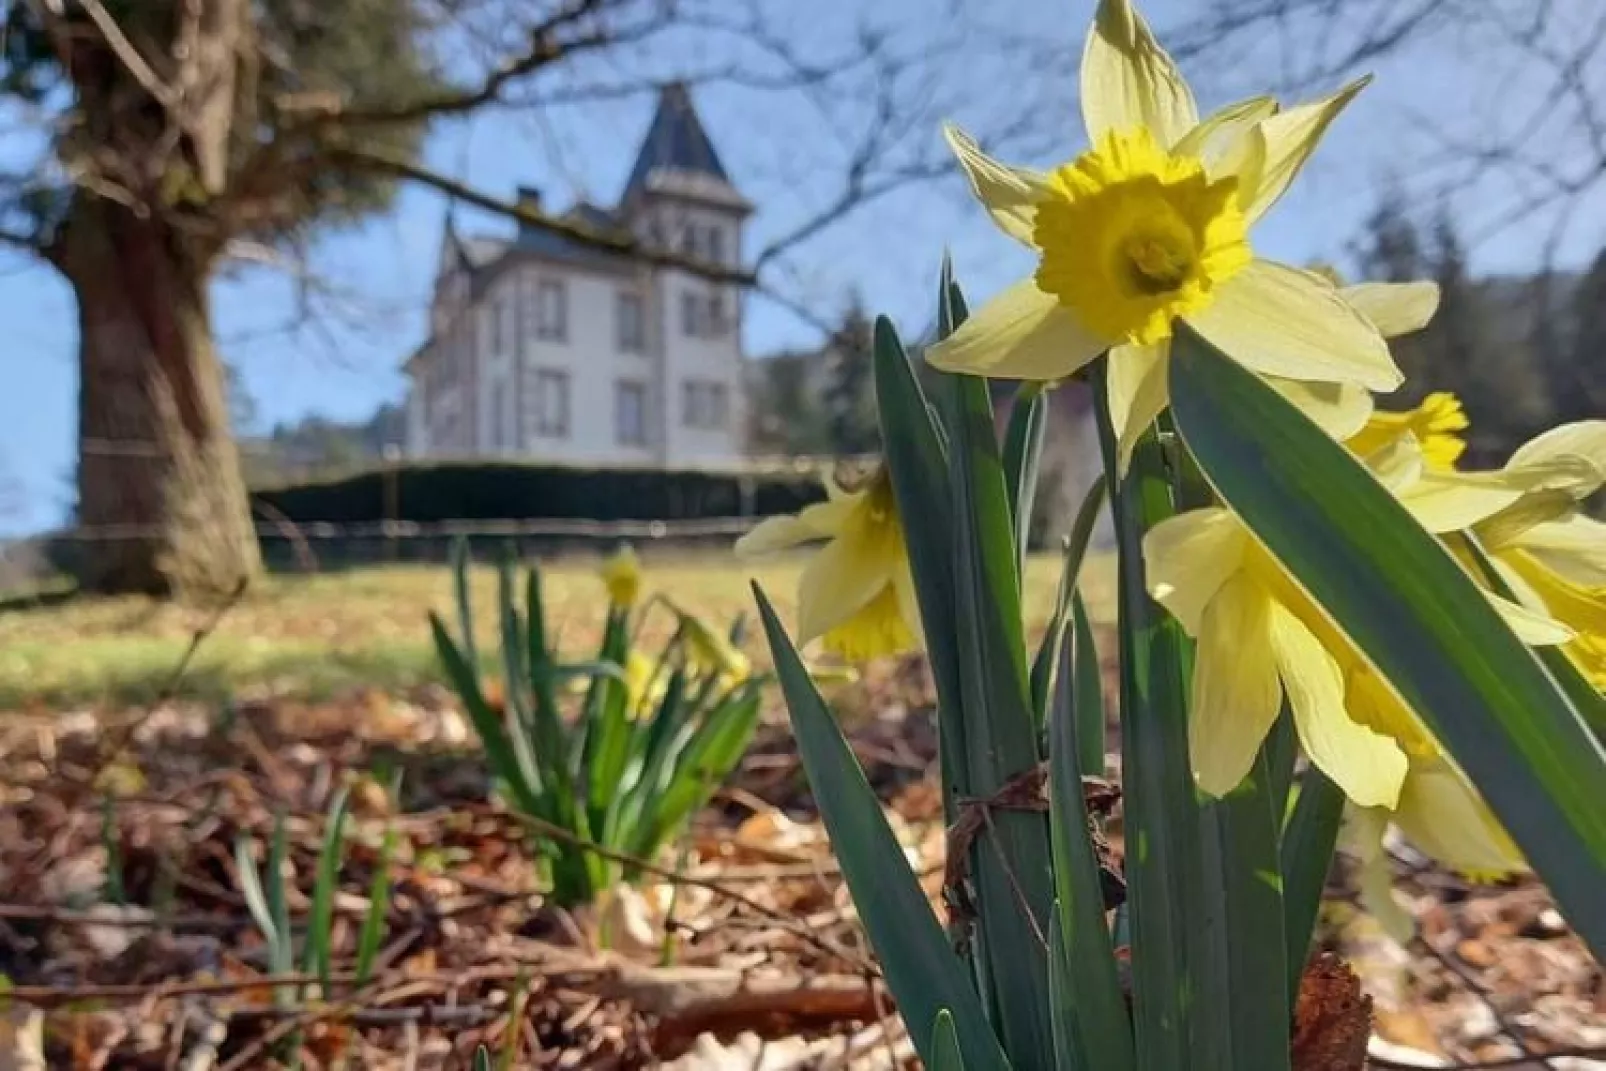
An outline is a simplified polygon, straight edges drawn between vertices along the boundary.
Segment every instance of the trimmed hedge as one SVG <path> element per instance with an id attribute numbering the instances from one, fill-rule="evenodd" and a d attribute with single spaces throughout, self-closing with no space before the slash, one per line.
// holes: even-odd
<path id="1" fill-rule="evenodd" d="M 773 515 L 793 512 L 824 497 L 819 472 L 809 469 L 730 471 L 591 468 L 512 462 L 430 462 L 379 467 L 328 480 L 253 489 L 252 498 L 296 524 L 318 523 L 355 524 L 392 520 L 427 523 L 455 520 L 529 520 L 672 521 Z M 394 496 L 395 516 L 387 516 L 387 505 Z"/>

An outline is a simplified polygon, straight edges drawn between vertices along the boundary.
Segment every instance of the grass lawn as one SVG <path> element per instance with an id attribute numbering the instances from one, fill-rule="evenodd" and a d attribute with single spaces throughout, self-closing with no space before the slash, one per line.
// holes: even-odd
<path id="1" fill-rule="evenodd" d="M 179 693 L 207 699 L 274 694 L 313 698 L 361 685 L 397 690 L 438 678 L 425 620 L 426 610 L 449 611 L 452 598 L 449 571 L 443 566 L 397 566 L 318 575 L 273 577 L 227 612 L 191 662 Z M 166 686 L 193 633 L 212 615 L 143 598 L 82 599 L 49 605 L 14 607 L 0 614 L 0 710 L 91 704 L 121 705 L 148 701 Z M 753 616 L 748 577 L 757 577 L 790 621 L 803 557 L 779 559 L 754 569 L 723 554 L 647 558 L 647 588 L 722 626 L 740 612 Z M 547 564 L 544 575 L 550 618 L 565 648 L 579 655 L 598 639 L 603 597 L 594 559 L 568 558 Z M 1057 557 L 1043 554 L 1028 561 L 1025 589 L 1027 627 L 1040 630 L 1052 607 L 1059 570 Z M 1085 589 L 1095 616 L 1105 616 L 1113 603 L 1113 574 L 1108 557 L 1090 560 Z M 475 573 L 474 589 L 481 647 L 493 647 L 494 571 L 484 567 Z M 759 657 L 760 639 L 748 644 Z M 667 613 L 658 627 L 670 627 Z"/>

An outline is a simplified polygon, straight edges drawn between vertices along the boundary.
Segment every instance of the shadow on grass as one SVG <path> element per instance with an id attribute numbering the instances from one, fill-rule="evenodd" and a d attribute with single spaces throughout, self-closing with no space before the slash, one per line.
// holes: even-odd
<path id="1" fill-rule="evenodd" d="M 36 674 L 9 672 L 0 677 L 0 709 L 61 708 L 88 705 L 113 708 L 148 705 L 170 688 L 174 698 L 219 704 L 236 699 L 256 699 L 281 696 L 314 702 L 360 688 L 372 688 L 395 694 L 443 680 L 432 644 L 401 645 L 352 651 L 320 649 L 241 650 L 235 644 L 203 645 L 175 688 L 172 678 L 183 652 L 183 644 L 163 643 L 143 649 L 117 651 L 114 657 L 99 657 L 89 651 L 70 661 L 55 657 Z M 495 664 L 495 652 L 485 652 L 482 661 L 487 671 Z M 26 661 L 32 652 L 12 650 L 4 655 Z"/>
<path id="2" fill-rule="evenodd" d="M 24 591 L 0 594 L 0 616 L 26 612 L 58 606 L 68 602 L 78 595 L 78 588 L 69 582 L 64 582 L 59 584 L 35 588 Z"/>

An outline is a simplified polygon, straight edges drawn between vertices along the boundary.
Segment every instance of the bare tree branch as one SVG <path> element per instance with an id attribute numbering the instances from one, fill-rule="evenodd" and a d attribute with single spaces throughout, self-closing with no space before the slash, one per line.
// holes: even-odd
<path id="1" fill-rule="evenodd" d="M 751 285 L 754 279 L 751 272 L 736 270 L 648 246 L 630 234 L 596 228 L 572 219 L 555 217 L 490 195 L 467 184 L 400 156 L 386 155 L 374 150 L 343 149 L 335 152 L 333 159 L 350 167 L 417 183 L 479 208 L 499 214 L 601 251 L 618 253 L 657 266 L 674 268 L 716 282 Z"/>
<path id="2" fill-rule="evenodd" d="M 98 0 L 77 0 L 108 46 L 132 76 L 156 101 L 171 109 L 177 102 L 177 96 L 172 87 L 158 75 L 133 42 L 123 31 L 114 18 Z M 59 8 L 53 10 L 53 5 L 35 0 L 35 7 L 41 11 L 43 17 L 59 17 Z"/>

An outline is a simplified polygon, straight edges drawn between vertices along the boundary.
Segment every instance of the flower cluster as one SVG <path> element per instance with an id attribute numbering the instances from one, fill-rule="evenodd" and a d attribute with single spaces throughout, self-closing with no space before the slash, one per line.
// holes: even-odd
<path id="1" fill-rule="evenodd" d="M 1287 107 L 1260 96 L 1201 117 L 1188 84 L 1129 0 L 1103 0 L 1087 40 L 1081 72 L 1081 108 L 1088 146 L 1067 162 L 1046 172 L 999 162 L 956 126 L 945 133 L 974 194 L 999 229 L 1034 253 L 1037 270 L 1001 293 L 926 352 L 930 364 L 945 371 L 1053 385 L 1104 359 L 1105 407 L 1115 434 L 1115 472 L 1125 475 L 1137 441 L 1169 408 L 1171 347 L 1180 323 L 1269 384 L 1352 454 L 1478 581 L 1515 633 L 1529 644 L 1559 646 L 1597 689 L 1606 689 L 1606 526 L 1585 516 L 1580 504 L 1606 481 L 1606 420 L 1576 424 L 1539 436 L 1498 471 L 1461 471 L 1467 417 L 1452 394 L 1431 393 L 1412 410 L 1378 409 L 1374 398 L 1405 383 L 1386 340 L 1425 327 L 1439 302 L 1433 282 L 1345 285 L 1332 274 L 1258 257 L 1251 230 L 1289 188 L 1331 124 L 1364 88 L 1364 79 L 1318 101 Z M 1149 530 L 1143 545 L 1149 591 L 1196 641 L 1190 713 L 1190 755 L 1199 788 L 1220 797 L 1242 783 L 1274 722 L 1287 708 L 1308 760 L 1341 787 L 1353 805 L 1350 842 L 1372 853 L 1389 820 L 1452 867 L 1473 875 L 1501 875 L 1525 866 L 1521 855 L 1427 725 L 1246 525 L 1223 503 L 1182 513 Z M 921 635 L 907 555 L 889 482 L 881 474 L 856 491 L 828 484 L 829 500 L 795 516 L 768 520 L 738 544 L 741 553 L 766 553 L 807 542 L 824 542 L 804 572 L 798 596 L 801 635 L 853 660 L 910 649 Z M 1480 572 L 1480 555 L 1493 562 L 1494 576 Z"/>

